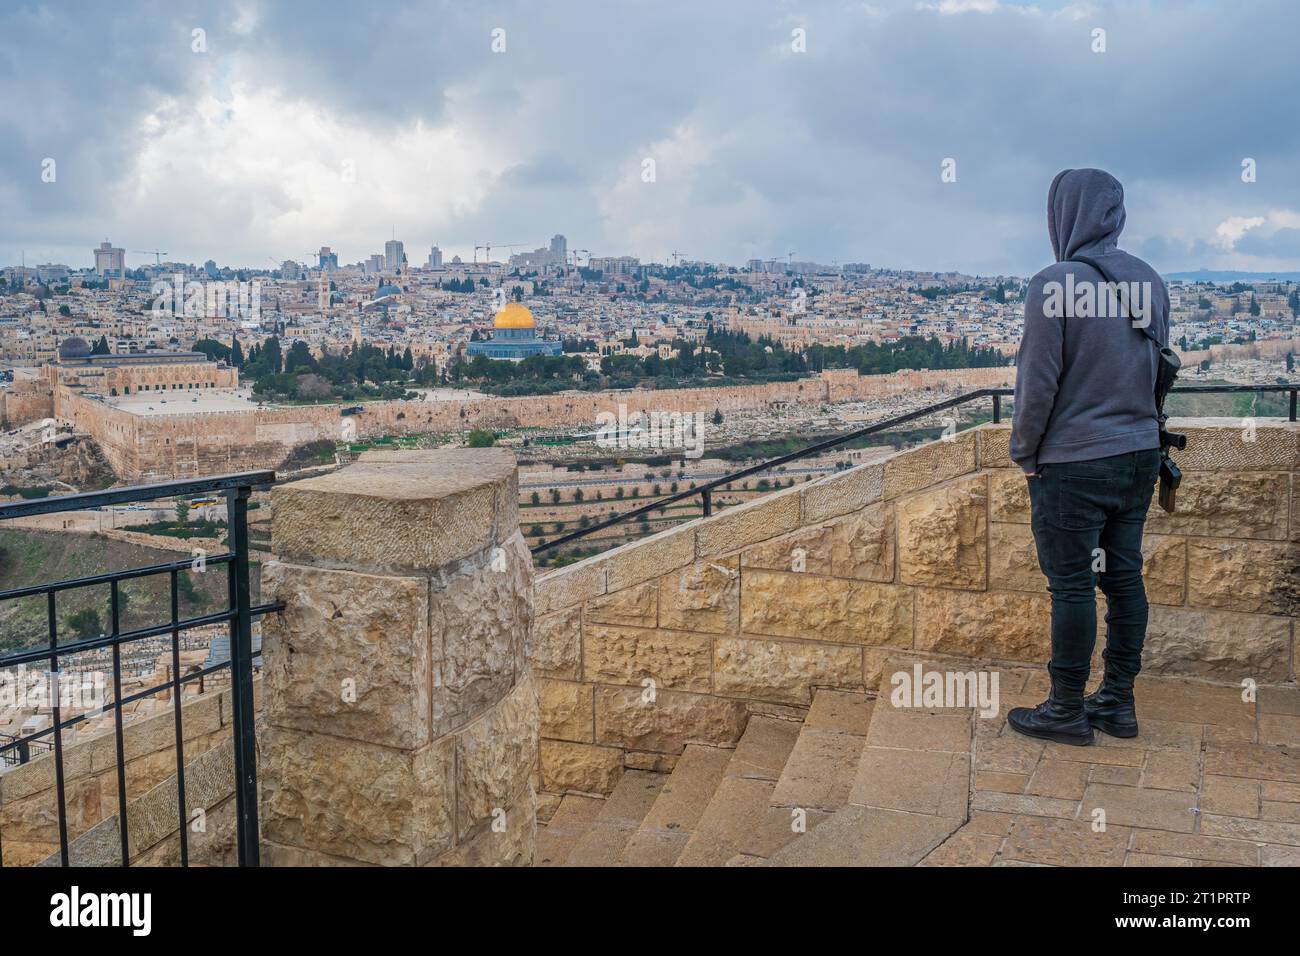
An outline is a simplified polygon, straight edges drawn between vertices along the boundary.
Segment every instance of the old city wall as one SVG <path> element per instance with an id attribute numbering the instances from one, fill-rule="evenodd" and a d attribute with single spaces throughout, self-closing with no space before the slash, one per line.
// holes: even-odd
<path id="1" fill-rule="evenodd" d="M 18 380 L 11 387 L 0 389 L 0 422 L 8 422 L 11 428 L 42 419 L 54 417 L 55 413 L 53 390 L 44 380 Z"/>
<path id="2" fill-rule="evenodd" d="M 436 432 L 457 432 L 473 429 L 596 427 L 601 412 L 666 412 L 728 415 L 786 404 L 812 405 L 879 398 L 936 388 L 969 389 L 1010 384 L 1015 370 L 1005 368 L 940 371 L 908 371 L 864 377 L 849 369 L 791 382 L 718 388 L 647 390 L 481 399 L 465 402 L 382 401 L 365 403 L 358 415 L 342 416 L 344 405 L 332 404 L 146 416 L 131 414 L 84 397 L 68 387 L 57 389 L 57 413 L 100 441 L 111 464 L 123 480 L 157 480 L 281 466 L 295 448 L 317 440 L 365 439 Z"/>
<path id="3" fill-rule="evenodd" d="M 943 370 L 908 370 L 879 375 L 858 375 L 854 370 L 825 372 L 822 376 L 828 386 L 828 400 L 832 402 L 859 401 L 916 393 L 939 388 L 950 390 L 972 390 L 991 387 L 1011 387 L 1014 383 L 1015 367 L 1004 367 Z"/>
<path id="4" fill-rule="evenodd" d="M 1214 363 L 1252 359 L 1274 360 L 1283 358 L 1288 354 L 1295 354 L 1300 351 L 1300 340 L 1293 339 L 1272 339 L 1254 342 L 1216 345 L 1204 350 L 1179 352 L 1180 358 L 1185 366 L 1195 365 L 1207 359 Z"/>
<path id="5" fill-rule="evenodd" d="M 887 664 L 901 658 L 950 662 L 961 669 L 1044 663 L 1050 654 L 1050 597 L 1037 562 L 1030 525 L 1026 480 L 1007 455 L 1009 427 L 982 426 L 692 521 L 536 578 L 534 635 L 528 651 L 540 690 L 542 790 L 607 793 L 625 768 L 670 770 L 688 742 L 734 746 L 751 713 L 804 711 L 816 688 L 875 689 Z M 1262 419 L 1252 434 L 1231 419 L 1185 419 L 1173 424 L 1189 441 L 1178 457 L 1184 476 L 1174 515 L 1152 506 L 1144 540 L 1146 585 L 1151 605 L 1144 671 L 1224 683 L 1293 684 L 1297 677 L 1293 658 L 1300 593 L 1299 425 Z"/>

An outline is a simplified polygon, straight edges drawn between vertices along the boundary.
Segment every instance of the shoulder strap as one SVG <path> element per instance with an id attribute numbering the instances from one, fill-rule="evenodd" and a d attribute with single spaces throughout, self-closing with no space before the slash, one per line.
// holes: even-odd
<path id="1" fill-rule="evenodd" d="M 1107 282 L 1115 282 L 1113 278 L 1096 258 L 1077 254 L 1067 261 L 1079 262 L 1089 265 L 1102 275 Z M 1139 330 L 1160 349 L 1164 347 L 1157 337 L 1152 329 L 1152 323 L 1149 322 Z M 1149 308 L 1153 309 L 1154 318 L 1154 303 L 1149 303 Z M 1130 322 L 1133 314 L 1129 313 Z"/>
<path id="2" fill-rule="evenodd" d="M 1163 409 L 1164 401 L 1181 367 L 1181 362 L 1176 353 L 1160 342 L 1148 321 L 1141 329 L 1145 336 L 1156 348 L 1156 365 L 1154 391 L 1157 415 L 1161 430 L 1162 448 L 1165 444 L 1164 439 L 1165 435 L 1164 426 L 1166 419 Z M 1070 261 L 1076 261 L 1089 265 L 1097 271 L 1109 282 L 1115 281 L 1096 259 L 1087 256 L 1075 255 Z M 1132 315 L 1129 311 L 1130 325 Z"/>

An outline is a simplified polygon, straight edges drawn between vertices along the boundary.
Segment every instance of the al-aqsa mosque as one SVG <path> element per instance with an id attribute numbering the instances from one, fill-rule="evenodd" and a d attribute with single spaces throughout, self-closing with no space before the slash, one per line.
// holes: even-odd
<path id="1" fill-rule="evenodd" d="M 560 342 L 544 340 L 537 336 L 534 316 L 526 306 L 512 302 L 503 307 L 494 317 L 492 339 L 468 343 L 469 356 L 483 355 L 491 359 L 518 361 L 536 355 L 558 355 L 563 352 Z"/>

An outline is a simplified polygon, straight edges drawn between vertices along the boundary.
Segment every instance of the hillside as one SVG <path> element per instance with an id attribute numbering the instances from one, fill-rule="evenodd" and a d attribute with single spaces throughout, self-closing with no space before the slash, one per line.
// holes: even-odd
<path id="1" fill-rule="evenodd" d="M 53 580 L 61 580 L 179 560 L 184 553 L 134 545 L 89 534 L 0 528 L 0 591 Z M 59 592 L 57 602 L 60 641 L 68 641 L 102 632 L 109 627 L 109 586 L 100 585 Z M 38 596 L 0 602 L 0 653 L 47 643 L 46 597 Z M 169 584 L 167 574 L 123 582 L 119 590 L 125 597 L 120 624 L 122 631 L 170 621 Z M 227 574 L 223 565 L 201 573 L 187 572 L 180 576 L 180 613 L 183 618 L 224 609 L 227 599 Z M 256 601 L 260 567 L 254 563 L 252 583 Z"/>

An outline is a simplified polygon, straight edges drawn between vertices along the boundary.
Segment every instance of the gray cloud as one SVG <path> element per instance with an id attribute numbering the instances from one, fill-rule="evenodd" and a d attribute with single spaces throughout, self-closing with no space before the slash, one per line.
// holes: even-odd
<path id="1" fill-rule="evenodd" d="M 1292 48 L 1300 17 L 1290 2 L 1042 5 L 949 15 L 903 2 L 798 7 L 776 2 L 564 4 L 350 3 L 163 2 L 59 7 L 18 0 L 0 12 L 0 262 L 51 259 L 84 265 L 92 245 L 107 235 L 128 248 L 164 248 L 183 258 L 263 265 L 329 243 L 351 261 L 380 248 L 394 226 L 412 250 L 437 242 L 464 255 L 485 239 L 541 244 L 557 230 L 593 253 L 663 258 L 672 250 L 736 263 L 750 256 L 866 261 L 891 266 L 1027 274 L 1049 259 L 1043 208 L 1050 177 L 1063 166 L 1104 166 L 1124 181 L 1130 203 L 1126 244 L 1165 269 L 1300 265 L 1294 237 L 1245 235 L 1232 250 L 1216 242 L 1215 228 L 1226 219 L 1300 210 L 1300 130 L 1294 93 L 1300 73 Z M 321 173 L 360 153 L 366 193 L 351 199 Z M 40 161 L 58 160 L 58 183 L 40 182 Z M 1089 52 L 1093 27 L 1107 29 L 1107 53 Z M 1242 157 L 1258 161 L 1258 182 L 1240 182 Z M 190 52 L 191 29 L 207 30 L 208 53 Z M 957 160 L 957 183 L 939 182 L 944 157 Z M 806 29 L 807 53 L 790 52 L 791 29 Z M 506 30 L 507 53 L 490 52 L 491 30 Z M 657 182 L 638 179 L 646 156 L 657 160 Z M 236 143 L 220 135 L 223 120 L 241 132 Z M 193 138 L 224 155 L 186 149 Z"/>

